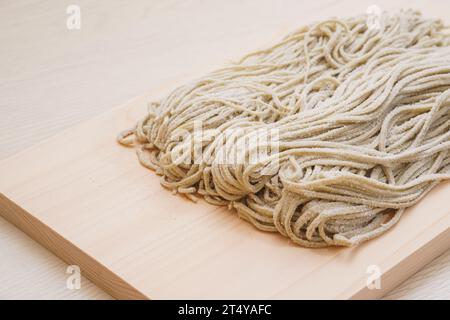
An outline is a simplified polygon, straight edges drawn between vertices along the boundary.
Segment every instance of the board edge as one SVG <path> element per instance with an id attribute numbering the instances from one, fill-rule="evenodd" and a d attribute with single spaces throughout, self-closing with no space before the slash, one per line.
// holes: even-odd
<path id="1" fill-rule="evenodd" d="M 79 266 L 82 274 L 97 286 L 116 299 L 137 300 L 149 300 L 150 298 L 117 275 L 95 259 L 59 234 L 51 228 L 30 214 L 7 197 L 7 196 L 0 192 L 0 216 L 15 226 L 65 262 L 70 265 L 75 265 Z"/>

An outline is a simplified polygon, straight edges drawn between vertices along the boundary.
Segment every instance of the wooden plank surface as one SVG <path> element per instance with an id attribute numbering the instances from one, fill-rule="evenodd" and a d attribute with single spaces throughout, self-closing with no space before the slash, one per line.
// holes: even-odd
<path id="1" fill-rule="evenodd" d="M 9 155 L 81 119 L 86 118 L 150 87 L 160 89 L 165 93 L 171 86 L 193 77 L 222 64 L 226 61 L 273 40 L 294 27 L 309 21 L 335 15 L 346 15 L 363 12 L 370 3 L 346 1 L 317 1 L 313 5 L 296 1 L 283 3 L 286 7 L 299 10 L 286 10 L 270 1 L 259 1 L 257 7 L 253 1 L 232 3 L 218 8 L 218 3 L 193 2 L 185 6 L 176 1 L 168 2 L 163 5 L 135 3 L 125 6 L 119 2 L 112 1 L 91 3 L 80 1 L 88 27 L 84 24 L 80 33 L 71 33 L 65 30 L 64 11 L 68 3 L 48 1 L 39 6 L 23 1 L 1 3 L 2 22 L 5 26 L 0 34 L 3 43 L 10 44 L 9 50 L 2 50 L 1 78 L 1 108 L 6 117 L 1 118 L 0 151 L 3 156 Z M 421 7 L 427 15 L 442 16 L 448 3 L 436 1 L 431 5 L 416 1 L 409 5 Z M 178 54 L 174 48 L 188 48 L 183 61 L 173 60 Z M 399 7 L 403 5 L 402 0 L 393 4 L 381 1 L 379 5 L 383 8 Z M 48 50 L 38 50 L 43 39 L 48 46 Z M 30 19 L 26 13 L 32 11 L 37 19 Z M 443 268 L 437 262 L 432 270 Z M 11 11 L 15 19 L 6 19 Z M 4 33 L 12 27 L 14 32 Z M 153 96 L 160 97 L 162 93 L 158 92 Z M 172 18 L 167 20 L 168 12 Z M 53 27 L 59 24 L 60 29 Z M 20 43 L 13 38 L 21 39 Z"/>
<path id="2" fill-rule="evenodd" d="M 8 159 L 0 164 L 0 214 L 69 263 L 79 265 L 86 276 L 114 297 L 121 298 L 289 298 L 372 298 L 379 297 L 430 260 L 447 249 L 450 244 L 450 208 L 441 205 L 450 195 L 450 183 L 442 183 L 421 202 L 409 210 L 396 228 L 382 237 L 356 248 L 307 249 L 298 247 L 277 234 L 262 233 L 224 208 L 212 206 L 203 202 L 195 204 L 162 188 L 157 177 L 138 164 L 134 151 L 117 144 L 114 139 L 117 132 L 132 125 L 145 111 L 149 97 L 145 96 L 136 99 L 126 105 L 66 131 Z M 369 290 L 366 286 L 368 268 L 374 264 L 383 276 L 381 290 Z M 160 91 L 156 90 L 149 95 L 153 96 Z"/>

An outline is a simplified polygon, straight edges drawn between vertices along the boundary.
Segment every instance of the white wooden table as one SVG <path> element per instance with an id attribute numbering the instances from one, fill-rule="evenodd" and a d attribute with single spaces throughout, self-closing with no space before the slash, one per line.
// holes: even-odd
<path id="1" fill-rule="evenodd" d="M 422 1 L 394 1 L 319 0 L 311 1 L 241 0 L 231 1 L 209 0 L 122 1 L 118 0 L 48 0 L 44 1 L 0 0 L 0 160 L 12 155 L 66 128 L 120 104 L 152 87 L 167 83 L 175 83 L 186 74 L 200 75 L 255 48 L 255 44 L 263 45 L 275 40 L 296 26 L 336 15 L 351 15 L 365 12 L 369 5 L 377 5 L 382 9 L 390 10 L 408 6 L 422 10 L 425 15 L 442 18 L 450 23 L 450 2 L 444 0 Z M 78 291 L 66 289 L 67 265 L 4 220 L 0 218 L 0 299 L 109 299 L 109 296 L 84 278 Z M 450 250 L 390 293 L 386 298 L 407 299 L 450 299 Z M 81 11 L 81 30 L 68 30 L 66 23 L 69 16 L 65 11 L 69 5 L 77 5 Z M 249 37 L 248 47 L 235 46 L 237 37 Z M 296 9 L 308 11 L 309 21 L 299 21 Z M 199 58 L 182 59 L 186 49 L 195 54 L 188 55 Z"/>

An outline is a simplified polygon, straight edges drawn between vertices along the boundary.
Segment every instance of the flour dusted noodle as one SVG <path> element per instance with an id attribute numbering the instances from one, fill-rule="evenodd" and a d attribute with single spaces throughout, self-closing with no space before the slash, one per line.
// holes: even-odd
<path id="1" fill-rule="evenodd" d="M 356 245 L 383 233 L 396 223 L 406 208 L 416 203 L 439 182 L 450 177 L 450 38 L 448 29 L 440 20 L 423 19 L 419 13 L 409 10 L 393 15 L 385 15 L 378 28 L 369 28 L 365 15 L 347 19 L 331 19 L 298 29 L 270 48 L 249 54 L 236 63 L 176 89 L 160 101 L 150 103 L 148 115 L 133 128 L 120 134 L 118 140 L 123 144 L 137 147 L 138 157 L 142 164 L 159 174 L 163 186 L 196 201 L 198 196 L 215 205 L 224 205 L 236 210 L 239 216 L 264 231 L 279 232 L 301 246 L 311 247 Z M 219 161 L 222 155 L 235 149 L 242 153 L 237 161 Z M 277 132 L 275 139 L 254 140 L 258 132 Z M 260 158 L 261 149 L 270 151 Z M 200 145 L 192 146 L 200 139 Z"/>

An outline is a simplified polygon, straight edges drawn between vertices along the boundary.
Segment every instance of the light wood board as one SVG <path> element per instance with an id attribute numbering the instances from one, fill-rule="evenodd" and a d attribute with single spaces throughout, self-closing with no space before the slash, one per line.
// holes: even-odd
<path id="1" fill-rule="evenodd" d="M 212 206 L 202 202 L 195 204 L 162 188 L 155 175 L 139 165 L 134 152 L 117 144 L 115 138 L 118 131 L 131 126 L 146 111 L 145 102 L 157 92 L 152 92 L 110 112 L 69 130 L 10 158 L 0 164 L 0 214 L 69 263 L 79 265 L 86 276 L 114 297 L 121 298 L 317 298 L 373 298 L 381 296 L 447 248 L 450 243 L 450 208 L 446 204 L 450 196 L 450 184 L 442 183 L 417 205 L 406 212 L 404 217 L 394 229 L 378 239 L 352 249 L 304 249 L 292 244 L 281 236 L 259 231 L 226 209 Z M 373 265 L 379 267 L 382 274 L 381 289 L 370 290 L 365 286 L 369 275 L 366 270 Z"/>
<path id="2" fill-rule="evenodd" d="M 426 16 L 442 17 L 448 22 L 449 2 L 444 0 L 422 1 L 352 0 L 282 1 L 265 0 L 213 1 L 184 1 L 174 0 L 161 2 L 136 0 L 131 3 L 113 0 L 101 1 L 77 1 L 82 10 L 82 31 L 70 31 L 65 28 L 66 6 L 74 2 L 49 0 L 42 1 L 37 5 L 31 1 L 22 0 L 2 3 L 0 13 L 2 26 L 0 36 L 4 45 L 1 51 L 0 80 L 0 158 L 13 154 L 64 128 L 105 110 L 156 84 L 167 82 L 166 87 L 154 94 L 158 98 L 173 87 L 174 80 L 179 83 L 221 65 L 227 60 L 279 38 L 283 34 L 302 24 L 334 15 L 343 16 L 364 12 L 369 5 L 375 4 L 387 10 L 410 7 L 421 9 Z M 65 288 L 65 266 L 35 245 L 9 224 L 1 219 L 0 268 L 0 297 L 68 298 L 73 297 L 95 298 L 88 290 L 88 283 L 76 293 Z M 448 251 L 391 293 L 389 297 L 402 298 L 448 298 Z M 183 51 L 184 59 L 177 59 L 179 50 Z"/>

